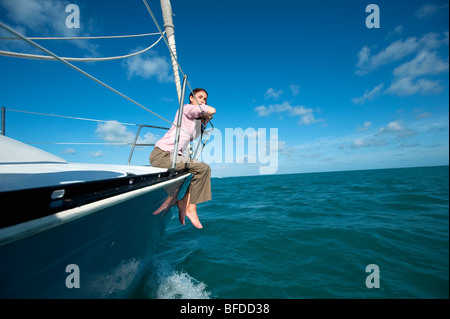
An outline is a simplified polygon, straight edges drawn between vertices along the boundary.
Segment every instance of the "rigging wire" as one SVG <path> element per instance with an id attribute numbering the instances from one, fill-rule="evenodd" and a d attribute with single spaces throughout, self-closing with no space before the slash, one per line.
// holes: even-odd
<path id="1" fill-rule="evenodd" d="M 6 111 L 45 116 L 62 118 L 79 120 L 96 122 L 101 123 L 108 123 L 125 125 L 132 126 L 147 127 L 156 129 L 160 129 L 169 130 L 169 128 L 149 125 L 142 125 L 133 123 L 129 123 L 107 120 L 102 120 L 70 116 L 51 114 L 36 112 L 20 110 L 10 109 L 5 108 Z M 131 142 L 29 142 L 29 144 L 33 144 L 38 145 L 36 144 L 55 145 L 135 145 Z M 155 146 L 155 144 L 141 143 L 139 144 L 134 144 L 137 146 Z"/>
<path id="2" fill-rule="evenodd" d="M 51 56 L 43 56 L 18 53 L 0 50 L 0 55 L 4 55 L 8 56 L 34 59 L 53 60 L 57 60 L 63 63 L 101 85 L 154 115 L 174 126 L 178 126 L 120 92 L 86 72 L 68 62 L 69 61 L 85 62 L 90 61 L 102 61 L 126 58 L 143 53 L 151 48 L 158 43 L 162 38 L 166 44 L 182 75 L 185 76 L 176 56 L 170 46 L 165 36 L 164 38 L 165 33 L 161 28 L 146 0 L 143 0 L 146 7 L 159 31 L 159 33 L 151 33 L 134 35 L 116 36 L 79 37 L 39 37 L 29 38 L 17 32 L 0 21 L 0 26 L 13 34 L 17 37 L 11 38 L 2 37 L 1 39 L 21 39 Z M 151 35 L 156 35 L 158 34 L 162 35 L 154 44 L 143 50 L 128 55 L 122 56 L 99 58 L 68 58 L 60 57 L 31 40 L 67 40 L 90 39 L 121 38 L 146 36 Z M 193 90 L 188 80 L 187 84 L 192 94 Z M 183 131 L 191 136 L 193 135 L 181 128 Z M 194 94 L 193 95 L 199 105 L 198 101 Z"/>
<path id="3" fill-rule="evenodd" d="M 127 35 L 105 36 L 94 36 L 72 37 L 28 37 L 28 39 L 33 40 L 82 40 L 103 39 L 109 39 L 122 38 L 141 37 L 155 35 L 161 34 L 158 32 L 155 33 L 136 34 L 134 35 Z M 16 37 L 0 37 L 0 40 L 21 40 L 20 38 Z"/>
<path id="4" fill-rule="evenodd" d="M 126 55 L 109 57 L 95 58 L 80 58 L 62 57 L 60 58 L 66 61 L 81 62 L 91 62 L 104 61 L 108 61 L 127 58 L 143 53 L 154 47 L 163 37 L 162 34 L 159 39 L 154 43 L 148 47 L 140 51 L 136 52 Z M 22 53 L 7 51 L 0 50 L 0 55 L 12 57 L 43 60 L 57 60 L 55 57 L 51 56 L 38 55 Z M 32 38 L 27 38 L 30 39 Z"/>
<path id="5" fill-rule="evenodd" d="M 85 118 L 69 116 L 62 115 L 50 114 L 36 112 L 20 110 L 8 109 L 4 109 L 7 111 L 23 113 L 53 117 L 65 118 L 70 119 L 80 120 L 97 122 L 104 123 L 111 123 L 124 125 L 135 126 L 141 126 L 140 124 L 130 123 L 120 122 L 108 120 L 102 120 Z M 164 127 L 151 126 L 151 127 L 161 129 L 166 129 L 168 130 L 170 128 Z"/>
<path id="6" fill-rule="evenodd" d="M 49 145 L 132 145 L 135 143 L 129 142 L 106 142 L 100 143 L 80 142 L 30 142 L 27 144 L 32 144 L 36 145 L 40 144 Z M 153 146 L 156 144 L 134 144 L 137 146 Z"/>
<path id="7" fill-rule="evenodd" d="M 152 114 L 174 126 L 176 126 L 172 122 L 164 118 L 158 114 L 154 112 L 120 92 L 108 85 L 86 72 L 70 63 L 52 52 L 33 41 L 28 39 L 27 37 L 23 35 L 6 25 L 0 21 L 0 27 L 6 30 L 27 42 L 28 43 L 37 48 L 52 56 L 57 60 L 68 66 L 73 69 L 94 81 L 115 93 Z"/>

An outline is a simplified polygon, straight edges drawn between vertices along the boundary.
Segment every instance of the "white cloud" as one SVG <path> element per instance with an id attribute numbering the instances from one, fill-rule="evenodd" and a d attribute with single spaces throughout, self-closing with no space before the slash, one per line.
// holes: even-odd
<path id="1" fill-rule="evenodd" d="M 400 60 L 413 53 L 423 49 L 430 50 L 440 47 L 443 44 L 448 44 L 448 33 L 444 33 L 445 37 L 443 40 L 439 39 L 439 34 L 433 33 L 429 33 L 420 38 L 414 37 L 410 37 L 405 40 L 399 40 L 392 43 L 387 47 L 378 53 L 373 55 L 372 56 L 370 47 L 364 46 L 357 55 L 358 59 L 356 66 L 355 74 L 360 75 L 365 75 L 375 70 L 384 65 Z"/>
<path id="2" fill-rule="evenodd" d="M 429 117 L 432 115 L 430 112 L 423 112 L 425 113 L 421 113 L 416 116 L 416 119 L 421 119 Z"/>
<path id="3" fill-rule="evenodd" d="M 103 152 L 99 150 L 95 152 L 91 152 L 90 151 L 89 156 L 94 157 L 101 157 L 105 156 Z"/>
<path id="4" fill-rule="evenodd" d="M 90 29 L 92 25 L 88 19 L 81 20 L 82 28 L 68 28 L 66 25 L 66 19 L 69 14 L 65 10 L 68 3 L 56 0 L 0 0 L 0 4 L 6 11 L 7 17 L 17 24 L 14 28 L 23 34 L 26 34 L 26 30 L 32 30 L 34 35 L 45 36 L 70 36 L 89 35 Z M 98 45 L 95 45 L 86 40 L 84 41 L 69 41 L 81 49 L 86 50 L 92 55 L 97 55 L 97 51 Z M 19 41 L 9 41 L 9 46 L 14 48 L 18 46 Z"/>
<path id="5" fill-rule="evenodd" d="M 365 147 L 369 147 L 376 146 L 378 147 L 386 145 L 388 143 L 384 140 L 379 138 L 369 138 L 361 137 L 356 139 L 355 139 L 351 145 L 350 144 L 351 148 L 357 149 Z"/>
<path id="6" fill-rule="evenodd" d="M 172 81 L 172 78 L 170 74 L 170 68 L 171 66 L 166 58 L 158 56 L 156 53 L 150 52 L 146 54 L 134 56 L 125 60 L 123 64 L 127 72 L 129 79 L 135 76 L 140 77 L 146 79 L 155 78 L 161 83 L 166 83 Z"/>
<path id="7" fill-rule="evenodd" d="M 383 65 L 387 64 L 391 62 L 399 60 L 410 54 L 415 51 L 418 47 L 418 43 L 417 38 L 413 37 L 403 41 L 404 40 L 399 40 L 395 42 L 390 45 L 385 49 L 377 54 L 371 56 L 371 51 L 369 47 L 366 46 L 362 48 L 358 54 L 358 58 L 357 67 L 355 73 L 359 75 L 363 75 L 369 73 Z"/>
<path id="8" fill-rule="evenodd" d="M 365 146 L 365 142 L 364 138 L 358 138 L 354 140 L 351 146 L 354 148 L 359 148 Z"/>
<path id="9" fill-rule="evenodd" d="M 372 122 L 368 121 L 364 122 L 364 123 L 362 127 L 360 126 L 355 130 L 358 132 L 362 132 L 366 131 L 372 126 Z"/>
<path id="10" fill-rule="evenodd" d="M 393 121 L 382 127 L 375 132 L 371 132 L 362 136 L 356 137 L 351 144 L 351 148 L 357 149 L 365 147 L 369 147 L 376 146 L 374 147 L 384 146 L 391 143 L 396 143 L 401 140 L 403 140 L 416 135 L 415 131 L 411 129 L 405 128 L 401 121 Z M 359 132 L 367 131 L 372 124 L 371 122 L 364 122 L 364 128 L 366 129 L 356 130 Z"/>
<path id="11" fill-rule="evenodd" d="M 383 93 L 395 94 L 399 96 L 406 96 L 420 93 L 421 94 L 435 94 L 440 93 L 443 89 L 438 80 L 432 80 L 423 76 L 431 76 L 450 71 L 448 61 L 444 61 L 433 51 L 423 50 L 418 53 L 415 58 L 402 64 L 394 69 L 393 72 L 394 78 L 390 86 L 382 93 L 383 84 L 378 85 L 370 91 L 366 90 L 363 96 L 351 99 L 354 104 L 363 104 L 368 101 L 373 99 Z"/>
<path id="12" fill-rule="evenodd" d="M 423 77 L 435 75 L 449 71 L 449 65 L 448 61 L 444 61 L 433 51 L 423 50 L 418 53 L 415 58 L 402 64 L 393 70 L 393 74 L 395 77 L 390 87 L 385 91 L 388 93 L 395 94 L 399 96 L 413 95 L 418 93 L 425 94 L 435 94 L 440 93 L 443 89 L 438 80 L 433 80 Z"/>
<path id="13" fill-rule="evenodd" d="M 376 135 L 376 136 L 385 135 L 393 135 L 398 138 L 402 139 L 410 137 L 415 135 L 416 134 L 413 130 L 406 128 L 402 125 L 400 121 L 394 121 L 389 123 L 385 126 L 379 129 Z"/>
<path id="14" fill-rule="evenodd" d="M 309 113 L 305 113 L 305 114 L 300 116 L 300 120 L 297 123 L 300 125 L 305 124 L 303 125 L 308 125 L 316 122 L 316 120 L 313 113 L 311 112 Z"/>
<path id="15" fill-rule="evenodd" d="M 148 132 L 150 133 L 146 133 L 143 138 L 139 137 L 137 143 L 140 144 L 152 144 L 156 143 L 156 142 L 160 137 L 159 135 Z"/>
<path id="16" fill-rule="evenodd" d="M 264 95 L 266 99 L 271 98 L 278 99 L 283 93 L 283 91 L 281 90 L 276 91 L 272 88 L 269 88 Z"/>
<path id="17" fill-rule="evenodd" d="M 60 1 L 52 0 L 1 0 L 1 5 L 6 9 L 8 18 L 21 25 L 38 32 L 43 32 L 47 35 L 50 31 L 50 27 L 63 33 L 68 29 L 65 25 L 66 14 L 65 11 L 65 7 Z"/>
<path id="18" fill-rule="evenodd" d="M 292 106 L 289 102 L 285 101 L 281 104 L 275 104 L 267 106 L 267 107 L 263 105 L 259 106 L 254 109 L 257 112 L 258 116 L 268 116 L 272 114 L 286 113 L 290 116 L 297 116 L 301 118 L 298 122 L 299 125 L 307 125 L 318 122 L 323 121 L 315 118 L 313 109 L 304 107 L 300 105 L 296 106 Z"/>
<path id="19" fill-rule="evenodd" d="M 437 33 L 428 33 L 421 38 L 411 37 L 405 40 L 399 40 L 391 43 L 387 48 L 372 56 L 369 47 L 363 47 L 358 54 L 358 62 L 355 74 L 361 75 L 369 73 L 383 65 L 400 60 L 411 54 L 416 53 L 414 58 L 396 67 L 393 71 L 394 78 L 389 87 L 382 92 L 383 83 L 377 86 L 370 91 L 366 90 L 363 96 L 351 99 L 354 104 L 363 104 L 367 101 L 373 99 L 379 95 L 384 93 L 393 94 L 400 96 L 406 96 L 416 94 L 439 94 L 443 89 L 439 81 L 431 79 L 428 77 L 449 71 L 449 62 L 440 58 L 434 50 L 444 45 L 448 45 L 449 33 L 445 31 L 443 39 Z"/>
<path id="20" fill-rule="evenodd" d="M 300 88 L 299 85 L 293 84 L 292 83 L 289 87 L 294 97 L 296 97 L 299 93 Z"/>
<path id="21" fill-rule="evenodd" d="M 320 171 L 321 165 L 326 163 L 326 170 L 346 170 L 363 169 L 369 166 L 377 167 L 381 164 L 385 167 L 393 167 L 399 163 L 399 155 L 403 164 L 420 163 L 419 159 L 423 156 L 423 162 L 418 167 L 428 163 L 437 155 L 448 162 L 448 143 L 444 143 L 448 138 L 448 114 L 444 116 L 428 117 L 407 122 L 403 119 L 384 123 L 384 125 L 367 124 L 367 131 L 358 131 L 348 135 L 334 136 L 325 136 L 321 138 L 310 139 L 305 143 L 294 145 L 290 144 L 280 153 L 280 172 L 284 172 L 286 167 L 295 167 L 299 170 Z M 301 161 L 295 160 L 302 157 Z M 384 133 L 379 134 L 380 130 Z"/>
<path id="22" fill-rule="evenodd" d="M 389 32 L 389 37 L 395 35 L 399 35 L 403 33 L 404 29 L 404 27 L 400 25 L 400 26 L 395 27 L 392 31 Z"/>
<path id="23" fill-rule="evenodd" d="M 381 128 L 378 133 L 380 134 L 392 132 L 395 132 L 403 130 L 404 128 L 400 123 L 399 121 L 395 121 L 389 123 L 384 127 Z"/>
<path id="24" fill-rule="evenodd" d="M 104 141 L 111 143 L 131 143 L 134 138 L 134 134 L 127 130 L 126 126 L 118 123 L 117 121 L 109 121 L 105 123 L 98 123 L 96 131 L 97 136 Z"/>
<path id="25" fill-rule="evenodd" d="M 355 104 L 364 104 L 366 101 L 371 100 L 372 100 L 380 94 L 382 89 L 384 85 L 384 83 L 381 83 L 381 84 L 373 88 L 371 91 L 367 90 L 365 92 L 362 97 L 353 98 L 352 101 Z"/>
<path id="26" fill-rule="evenodd" d="M 278 113 L 287 112 L 291 111 L 293 107 L 287 102 L 283 102 L 282 104 L 269 105 L 268 107 L 264 106 L 264 105 L 256 107 L 255 110 L 257 112 L 258 116 L 268 116 L 274 113 Z"/>
<path id="27" fill-rule="evenodd" d="M 68 155 L 74 155 L 76 154 L 76 150 L 72 148 L 68 148 L 64 150 L 63 149 L 62 153 Z"/>
<path id="28" fill-rule="evenodd" d="M 271 114 L 271 113 L 268 108 L 263 105 L 261 106 L 259 106 L 254 109 L 257 112 L 258 116 L 267 116 Z"/>
<path id="29" fill-rule="evenodd" d="M 288 102 L 286 101 L 281 104 L 277 104 L 269 105 L 268 107 L 264 106 L 259 106 L 254 109 L 258 112 L 258 116 L 267 116 L 273 113 L 277 113 L 288 112 L 292 115 L 303 115 L 314 111 L 312 109 L 308 109 L 303 106 L 293 106 Z"/>
<path id="30" fill-rule="evenodd" d="M 415 16 L 420 19 L 424 18 L 428 18 L 433 16 L 442 9 L 447 9 L 447 11 L 449 6 L 448 3 L 440 6 L 439 6 L 431 4 L 425 4 L 417 10 Z"/>
<path id="31" fill-rule="evenodd" d="M 390 93 L 400 96 L 406 96 L 415 94 L 419 93 L 426 94 L 436 94 L 441 92 L 443 88 L 440 84 L 440 82 L 436 80 L 430 80 L 425 78 L 417 79 L 417 80 L 411 77 L 405 77 L 403 78 L 399 78 L 394 80 L 390 87 L 385 92 Z"/>
<path id="32" fill-rule="evenodd" d="M 121 124 L 114 120 L 103 123 L 98 123 L 96 130 L 97 137 L 106 142 L 111 143 L 133 143 L 135 138 L 135 133 L 129 131 L 125 125 Z M 148 131 L 143 137 L 139 137 L 137 143 L 140 144 L 153 144 L 161 137 Z"/>
<path id="33" fill-rule="evenodd" d="M 407 62 L 394 69 L 393 74 L 398 77 L 416 77 L 426 75 L 433 75 L 449 71 L 449 63 L 447 60 L 446 62 L 439 58 L 434 51 L 421 51 L 414 59 Z"/>

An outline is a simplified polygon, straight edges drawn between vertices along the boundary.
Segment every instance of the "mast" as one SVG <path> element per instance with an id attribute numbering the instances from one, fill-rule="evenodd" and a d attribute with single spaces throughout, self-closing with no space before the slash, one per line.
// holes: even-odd
<path id="1" fill-rule="evenodd" d="M 169 0 L 161 0 L 161 6 L 163 17 L 165 30 L 170 49 L 172 64 L 177 92 L 179 103 L 181 103 L 181 85 L 177 60 L 177 56 L 176 49 L 174 31 L 174 26 L 172 18 L 173 13 L 172 12 L 172 8 Z"/>

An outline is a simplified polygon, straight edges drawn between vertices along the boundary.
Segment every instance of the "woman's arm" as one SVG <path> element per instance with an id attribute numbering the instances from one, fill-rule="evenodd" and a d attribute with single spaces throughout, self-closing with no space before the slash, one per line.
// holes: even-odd
<path id="1" fill-rule="evenodd" d="M 201 122 L 206 126 L 206 125 L 213 117 L 213 116 L 216 112 L 215 108 L 208 106 L 208 108 L 206 114 L 201 118 Z"/>
<path id="2" fill-rule="evenodd" d="M 209 119 L 211 119 L 216 112 L 216 109 L 214 107 L 208 106 L 208 111 L 207 109 L 206 117 Z"/>
<path id="3" fill-rule="evenodd" d="M 183 111 L 186 117 L 190 119 L 207 118 L 212 118 L 212 116 L 217 111 L 212 107 L 204 104 L 202 105 L 185 105 L 184 107 L 184 111 Z"/>

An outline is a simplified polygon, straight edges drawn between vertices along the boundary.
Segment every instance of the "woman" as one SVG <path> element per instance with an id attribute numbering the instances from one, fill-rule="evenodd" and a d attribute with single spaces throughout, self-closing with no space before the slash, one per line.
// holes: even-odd
<path id="1" fill-rule="evenodd" d="M 201 121 L 205 124 L 212 118 L 216 111 L 213 107 L 207 105 L 208 94 L 205 89 L 198 88 L 193 90 L 189 97 L 190 104 L 184 105 L 182 117 L 179 142 L 178 147 L 176 168 L 179 169 L 187 168 L 189 172 L 193 175 L 191 179 L 190 184 L 183 199 L 177 202 L 180 222 L 184 225 L 186 215 L 195 227 L 201 229 L 203 227 L 199 220 L 197 213 L 197 204 L 211 200 L 210 167 L 205 163 L 182 156 L 190 142 L 200 135 L 201 125 Z M 172 160 L 176 130 L 176 126 L 178 115 L 178 111 L 175 116 L 174 124 L 168 131 L 155 145 L 155 147 L 150 156 L 150 164 L 155 167 L 170 168 L 172 164 Z M 169 203 L 172 200 L 168 199 Z"/>

